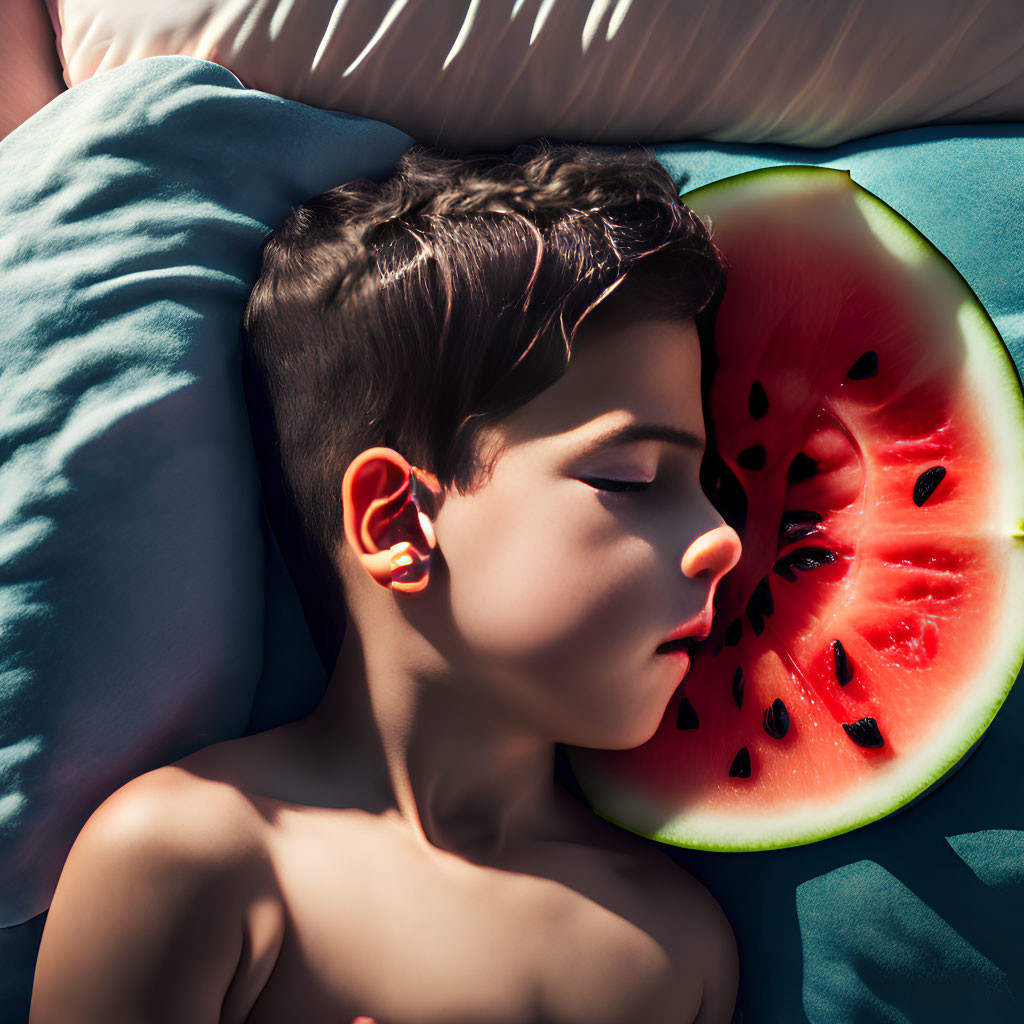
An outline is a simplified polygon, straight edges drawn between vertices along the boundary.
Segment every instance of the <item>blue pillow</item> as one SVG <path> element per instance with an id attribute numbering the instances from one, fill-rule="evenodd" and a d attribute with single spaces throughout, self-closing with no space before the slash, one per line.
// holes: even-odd
<path id="1" fill-rule="evenodd" d="M 261 516 L 261 493 L 241 380 L 240 322 L 265 235 L 296 203 L 347 180 L 386 176 L 413 139 L 383 123 L 321 110 L 247 89 L 222 66 L 188 57 L 156 57 L 111 70 L 61 95 L 0 143 L 0 879 L 0 927 L 17 925 L 46 909 L 74 836 L 100 802 L 130 778 L 212 743 L 300 716 L 315 706 L 327 683 L 286 572 Z"/>
<path id="2" fill-rule="evenodd" d="M 733 924 L 739 946 L 741 975 L 737 1020 L 752 1024 L 871 1024 L 1024 1021 L 1024 801 L 1019 796 L 1020 736 L 1024 734 L 1024 689 L 1019 680 L 969 761 L 932 794 L 899 814 L 846 835 L 804 847 L 760 853 L 728 854 L 663 849 L 714 892 Z M 947 256 L 982 301 L 1024 375 L 1024 125 L 977 125 L 901 131 L 824 150 L 697 143 L 652 146 L 678 183 L 689 173 L 684 192 L 750 169 L 787 164 L 806 164 L 842 169 L 908 219 Z"/>

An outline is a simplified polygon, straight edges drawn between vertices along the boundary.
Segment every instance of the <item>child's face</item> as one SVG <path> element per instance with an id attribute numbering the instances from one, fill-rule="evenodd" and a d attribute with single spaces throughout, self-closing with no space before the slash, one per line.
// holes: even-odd
<path id="1" fill-rule="evenodd" d="M 700 352 L 694 322 L 641 321 L 626 327 L 581 328 L 568 371 L 556 383 L 501 422 L 492 436 L 506 445 L 488 482 L 472 494 L 448 493 L 433 525 L 450 575 L 452 625 L 465 645 L 468 678 L 484 678 L 524 720 L 556 742 L 612 749 L 636 746 L 652 736 L 686 668 L 655 650 L 669 632 L 707 607 L 719 580 L 738 561 L 741 543 L 704 496 L 698 478 L 704 435 L 700 390 Z M 653 440 L 598 449 L 593 441 L 613 428 L 640 423 L 663 425 L 695 436 L 698 448 Z M 610 493 L 608 481 L 653 482 L 646 488 Z"/>

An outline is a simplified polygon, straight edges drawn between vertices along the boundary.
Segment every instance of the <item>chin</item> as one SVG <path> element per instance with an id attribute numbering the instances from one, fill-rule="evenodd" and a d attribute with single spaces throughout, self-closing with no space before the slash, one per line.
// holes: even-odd
<path id="1" fill-rule="evenodd" d="M 649 741 L 659 729 L 670 701 L 678 686 L 677 681 L 670 690 L 662 685 L 659 691 L 652 688 L 629 706 L 615 705 L 615 695 L 604 694 L 603 699 L 591 705 L 595 717 L 588 720 L 577 715 L 577 738 L 559 740 L 566 745 L 604 750 L 625 750 L 640 746 Z M 572 735 L 565 728 L 564 733 Z"/>
<path id="2" fill-rule="evenodd" d="M 643 745 L 655 735 L 663 717 L 663 709 L 656 721 L 636 722 L 619 722 L 602 737 L 602 742 L 592 745 L 599 749 L 612 750 L 625 750 Z"/>

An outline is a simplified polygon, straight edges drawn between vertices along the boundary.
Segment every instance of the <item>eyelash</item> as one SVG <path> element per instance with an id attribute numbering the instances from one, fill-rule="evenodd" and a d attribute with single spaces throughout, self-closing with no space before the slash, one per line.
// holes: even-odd
<path id="1" fill-rule="evenodd" d="M 599 490 L 605 491 L 609 493 L 621 493 L 640 492 L 646 490 L 650 487 L 652 482 L 632 481 L 623 481 L 600 478 L 587 478 L 585 482 Z M 605 484 L 616 485 L 610 487 L 596 486 L 600 484 Z"/>

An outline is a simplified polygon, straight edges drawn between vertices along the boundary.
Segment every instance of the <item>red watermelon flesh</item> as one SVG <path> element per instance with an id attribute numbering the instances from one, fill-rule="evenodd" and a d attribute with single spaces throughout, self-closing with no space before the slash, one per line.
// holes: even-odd
<path id="1" fill-rule="evenodd" d="M 979 302 L 950 264 L 910 225 L 842 172 L 803 167 L 752 172 L 688 194 L 684 201 L 710 220 L 715 240 L 731 265 L 712 352 L 705 352 L 705 413 L 713 454 L 705 464 L 704 488 L 744 541 L 741 562 L 719 585 L 712 636 L 695 650 L 689 670 L 652 739 L 630 751 L 569 750 L 574 770 L 595 811 L 625 827 L 662 841 L 704 849 L 767 849 L 815 841 L 878 819 L 905 805 L 947 773 L 975 744 L 1006 697 L 1024 657 L 1024 553 L 1020 525 L 1024 507 L 1024 401 L 1012 360 Z"/>

